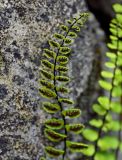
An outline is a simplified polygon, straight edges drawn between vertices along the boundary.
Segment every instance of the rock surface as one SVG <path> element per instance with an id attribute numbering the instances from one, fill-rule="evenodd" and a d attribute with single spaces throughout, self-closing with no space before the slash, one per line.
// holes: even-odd
<path id="1" fill-rule="evenodd" d="M 84 0 L 13 0 L 2 0 L 0 3 L 0 47 L 1 51 L 0 54 L 1 59 L 0 78 L 0 160 L 39 160 L 39 158 L 43 153 L 43 149 L 45 142 L 43 135 L 43 123 L 45 119 L 45 114 L 41 108 L 40 103 L 42 100 L 38 92 L 39 84 L 38 85 L 40 60 L 42 55 L 43 48 L 47 46 L 47 40 L 57 28 L 58 25 L 78 12 L 87 11 Z M 81 96 L 89 85 L 89 78 L 92 82 L 91 74 L 95 55 L 94 52 L 98 46 L 98 40 L 95 33 L 97 31 L 98 25 L 97 24 L 95 29 L 91 24 L 96 23 L 94 19 L 88 22 L 81 32 L 73 47 L 70 66 L 72 69 L 71 73 L 73 78 L 72 82 L 70 85 L 73 91 L 73 98 L 76 102 L 76 104 L 84 100 L 84 96 Z M 90 105 L 90 97 L 85 97 L 85 98 L 84 106 L 87 100 L 87 105 Z M 83 107 L 80 103 L 78 107 Z"/>

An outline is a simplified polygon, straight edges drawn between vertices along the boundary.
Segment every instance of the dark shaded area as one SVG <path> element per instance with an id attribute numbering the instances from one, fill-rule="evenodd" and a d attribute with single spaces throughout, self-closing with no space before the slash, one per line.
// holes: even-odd
<path id="1" fill-rule="evenodd" d="M 105 0 L 86 0 L 89 10 L 94 14 L 96 18 L 99 22 L 101 26 L 101 28 L 105 31 L 106 35 L 109 35 L 109 24 L 111 20 L 114 16 L 114 13 L 112 8 L 112 4 L 113 2 L 116 3 L 119 1 Z"/>
<path id="2" fill-rule="evenodd" d="M 1 149 L 0 155 L 5 154 L 8 150 L 8 146 L 7 148 L 8 144 L 8 139 L 6 139 L 3 137 L 1 137 L 0 140 L 0 151 Z"/>
<path id="3" fill-rule="evenodd" d="M 0 99 L 4 99 L 8 93 L 7 92 L 6 86 L 4 85 L 0 85 Z"/>

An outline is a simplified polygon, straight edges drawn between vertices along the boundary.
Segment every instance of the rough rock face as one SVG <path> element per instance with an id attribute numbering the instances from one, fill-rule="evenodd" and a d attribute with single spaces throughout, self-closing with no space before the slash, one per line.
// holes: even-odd
<path id="1" fill-rule="evenodd" d="M 47 40 L 52 34 L 56 29 L 59 24 L 63 22 L 74 14 L 78 12 L 82 12 L 86 10 L 85 3 L 83 0 L 13 0 L 0 0 L 0 46 L 1 50 L 0 55 L 1 62 L 0 63 L 0 160 L 38 160 L 43 153 L 43 148 L 45 141 L 42 131 L 43 129 L 43 123 L 45 119 L 45 114 L 42 110 L 40 106 L 40 102 L 42 101 L 38 92 L 39 84 L 38 85 L 40 60 L 41 58 L 43 48 L 47 45 Z M 73 90 L 73 96 L 78 104 L 78 99 L 82 100 L 81 95 L 88 86 L 88 81 L 91 74 L 93 64 L 94 54 L 94 49 L 98 41 L 93 33 L 92 34 L 93 30 L 90 24 L 93 23 L 94 19 L 87 23 L 85 28 L 81 32 L 78 39 L 73 47 L 73 52 L 71 58 L 72 60 L 70 66 L 72 68 L 71 72 L 73 79 L 71 86 Z M 80 103 L 79 107 L 83 106 Z"/>

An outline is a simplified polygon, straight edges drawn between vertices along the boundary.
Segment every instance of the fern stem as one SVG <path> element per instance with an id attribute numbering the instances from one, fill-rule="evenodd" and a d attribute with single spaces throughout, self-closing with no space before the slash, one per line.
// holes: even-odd
<path id="1" fill-rule="evenodd" d="M 63 107 L 61 103 L 60 101 L 59 103 L 59 97 L 58 93 L 56 89 L 56 68 L 57 60 L 59 53 L 60 49 L 58 49 L 54 63 L 54 87 L 55 85 L 54 90 L 57 96 L 56 97 L 58 103 L 60 107 L 61 113 L 63 111 Z M 77 22 L 77 21 L 81 19 L 81 17 L 79 18 L 72 23 L 69 28 L 67 32 L 66 33 L 65 38 L 66 38 L 71 29 Z M 64 139 L 64 153 L 62 157 L 63 159 L 64 160 L 66 152 L 66 139 Z M 66 120 L 64 115 L 62 113 L 61 115 L 64 122 L 64 128 L 66 124 Z M 64 129 L 64 133 L 67 137 L 67 131 L 65 127 Z M 61 47 L 63 47 L 64 43 L 64 38 L 60 46 Z"/>
<path id="2" fill-rule="evenodd" d="M 95 142 L 95 151 L 91 158 L 91 160 L 94 160 L 96 154 L 98 150 L 98 142 L 102 135 L 102 131 L 104 126 L 104 124 L 106 120 L 107 115 L 109 114 L 111 101 L 112 101 L 112 94 L 114 86 L 115 75 L 118 65 L 117 67 L 118 57 L 118 53 L 119 43 L 119 39 L 117 42 L 117 49 L 115 55 L 116 53 L 115 66 L 113 70 L 113 77 L 111 83 L 112 87 L 110 91 L 109 98 L 109 109 L 107 110 L 105 115 L 103 116 L 102 121 L 103 122 L 101 127 L 98 132 L 98 137 L 96 141 Z M 116 26 L 117 34 L 117 38 L 119 38 L 118 35 L 119 34 L 118 31 L 118 26 Z"/>

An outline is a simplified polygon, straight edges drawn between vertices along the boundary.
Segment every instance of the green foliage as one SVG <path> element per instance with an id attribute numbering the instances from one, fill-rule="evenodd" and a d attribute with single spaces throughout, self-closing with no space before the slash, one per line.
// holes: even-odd
<path id="1" fill-rule="evenodd" d="M 68 131 L 72 132 L 76 134 L 80 134 L 82 131 L 84 127 L 84 125 L 82 124 L 70 124 L 66 125 L 67 132 Z"/>
<path id="2" fill-rule="evenodd" d="M 75 142 L 67 141 L 67 147 L 73 152 L 82 152 L 84 148 L 87 148 L 89 146 L 83 143 L 77 142 Z"/>
<path id="3" fill-rule="evenodd" d="M 91 160 L 118 160 L 119 155 L 118 154 L 121 149 L 121 141 L 122 141 L 121 137 L 122 121 L 121 123 L 122 107 L 122 38 L 122 5 L 116 3 L 113 7 L 116 14 L 116 17 L 111 21 L 110 26 L 110 30 L 111 34 L 110 37 L 110 41 L 107 45 L 110 51 L 106 53 L 107 58 L 108 58 L 107 62 L 105 62 L 105 67 L 103 71 L 101 73 L 101 80 L 99 80 L 99 84 L 104 91 L 105 95 L 98 97 L 98 103 L 93 105 L 92 110 L 97 114 L 96 118 L 93 117 L 89 122 L 89 128 L 83 130 L 82 134 L 86 140 L 90 143 L 88 148 L 83 151 L 83 154 L 88 157 L 90 157 L 86 159 Z"/>
<path id="4" fill-rule="evenodd" d="M 68 117 L 71 118 L 76 118 L 80 116 L 81 112 L 81 110 L 79 109 L 70 108 L 72 109 L 68 109 L 63 111 L 62 112 L 63 115 Z"/>
<path id="5" fill-rule="evenodd" d="M 68 69 L 67 65 L 69 61 L 69 57 L 71 52 L 71 48 L 70 47 L 76 37 L 77 37 L 78 33 L 85 22 L 88 16 L 88 13 L 84 13 L 79 15 L 80 16 L 76 18 L 76 17 L 72 20 L 68 20 L 66 25 L 61 25 L 60 28 L 60 32 L 53 35 L 51 40 L 49 40 L 49 44 L 50 48 L 48 49 L 49 48 L 44 49 L 43 57 L 44 57 L 41 61 L 41 77 L 40 84 L 41 86 L 39 90 L 41 96 L 49 100 L 49 101 L 41 103 L 44 110 L 45 111 L 50 114 L 54 114 L 58 113 L 59 117 L 60 118 L 51 118 L 46 120 L 45 122 L 45 126 L 44 133 L 47 139 L 51 141 L 52 142 L 58 143 L 61 141 L 65 142 L 64 143 L 64 149 L 55 149 L 57 148 L 51 146 L 47 146 L 45 147 L 45 151 L 48 157 L 56 158 L 60 159 L 61 154 L 62 155 L 62 159 L 64 160 L 68 147 L 71 151 L 76 152 L 81 152 L 83 149 L 87 147 L 87 145 L 80 143 L 68 141 L 70 137 L 68 134 L 69 132 L 77 134 L 81 133 L 84 126 L 81 124 L 74 124 L 67 122 L 67 117 L 71 118 L 75 118 L 79 117 L 81 113 L 80 109 L 73 108 L 73 105 L 71 109 L 69 106 L 70 106 L 74 104 L 74 102 L 70 99 L 68 97 L 69 90 L 66 86 L 66 84 L 71 80 L 68 76 L 68 72 L 69 68 Z M 64 109 L 64 107 L 68 106 L 68 107 L 69 109 Z"/>
<path id="6" fill-rule="evenodd" d="M 61 134 L 50 129 L 47 129 L 46 127 L 45 131 L 45 135 L 49 140 L 53 142 L 57 142 L 61 141 L 66 138 L 66 135 L 62 134 Z"/>
<path id="7" fill-rule="evenodd" d="M 59 111 L 60 111 L 60 106 L 57 104 L 52 103 L 48 102 L 43 102 L 43 109 L 48 113 L 52 113 L 53 114 Z"/>
<path id="8" fill-rule="evenodd" d="M 55 130 L 63 128 L 64 124 L 64 121 L 59 119 L 51 118 L 53 119 L 49 119 L 45 121 L 45 126 L 50 129 L 54 129 Z"/>
<path id="9" fill-rule="evenodd" d="M 64 151 L 63 150 L 55 149 L 54 147 L 48 146 L 44 148 L 46 149 L 45 150 L 49 157 L 58 157 L 63 154 L 64 154 Z"/>

